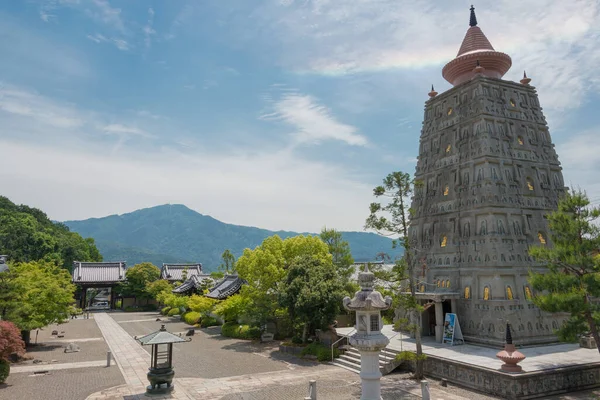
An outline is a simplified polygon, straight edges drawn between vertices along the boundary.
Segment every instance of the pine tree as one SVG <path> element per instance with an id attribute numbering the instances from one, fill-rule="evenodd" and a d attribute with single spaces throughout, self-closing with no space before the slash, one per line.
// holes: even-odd
<path id="1" fill-rule="evenodd" d="M 600 322 L 600 229 L 595 221 L 600 217 L 600 208 L 591 206 L 587 195 L 580 191 L 573 191 L 560 201 L 557 210 L 547 216 L 550 230 L 550 240 L 544 237 L 543 231 L 538 233 L 540 244 L 529 249 L 530 255 L 547 266 L 548 271 L 544 273 L 531 273 L 529 281 L 536 292 L 533 301 L 541 310 L 554 313 L 565 312 L 570 314 L 569 318 L 556 333 L 562 341 L 575 341 L 579 335 L 591 333 L 600 353 L 600 340 L 598 329 Z"/>
<path id="2" fill-rule="evenodd" d="M 415 378 L 420 380 L 423 376 L 423 363 L 424 357 L 422 351 L 420 318 L 423 307 L 418 302 L 415 295 L 416 289 L 415 258 L 412 253 L 408 237 L 409 220 L 411 212 L 408 205 L 408 201 L 417 182 L 412 179 L 409 174 L 401 172 L 393 172 L 384 178 L 383 185 L 376 187 L 373 191 L 374 197 L 387 199 L 386 203 L 370 203 L 370 214 L 366 221 L 365 228 L 373 229 L 378 232 L 398 237 L 393 243 L 394 247 L 400 245 L 405 249 L 403 258 L 397 261 L 391 273 L 387 274 L 398 286 L 399 293 L 395 294 L 396 299 L 404 309 L 411 314 L 411 323 L 406 327 L 415 334 L 416 353 L 415 362 L 416 360 Z"/>

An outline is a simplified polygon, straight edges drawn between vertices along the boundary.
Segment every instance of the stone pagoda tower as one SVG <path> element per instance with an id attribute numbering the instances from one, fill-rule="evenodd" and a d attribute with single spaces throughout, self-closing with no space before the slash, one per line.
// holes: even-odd
<path id="1" fill-rule="evenodd" d="M 512 326 L 514 339 L 521 345 L 554 341 L 553 330 L 562 322 L 560 317 L 541 312 L 531 301 L 532 290 L 527 281 L 528 271 L 542 267 L 527 254 L 530 245 L 551 245 L 544 215 L 556 209 L 560 197 L 565 191 L 561 169 L 535 89 L 526 76 L 518 83 L 501 79 L 511 66 L 512 60 L 507 54 L 496 51 L 477 24 L 474 8 L 471 7 L 470 24 L 457 56 L 443 68 L 442 76 L 454 86 L 440 95 L 432 89 L 426 104 L 415 177 L 423 185 L 416 190 L 412 203 L 415 214 L 412 220 L 409 235 L 414 250 L 419 298 L 437 306 L 428 308 L 423 315 L 423 332 L 426 336 L 434 331 L 442 335 L 443 313 L 455 312 L 466 340 L 502 346 L 507 322 Z"/>

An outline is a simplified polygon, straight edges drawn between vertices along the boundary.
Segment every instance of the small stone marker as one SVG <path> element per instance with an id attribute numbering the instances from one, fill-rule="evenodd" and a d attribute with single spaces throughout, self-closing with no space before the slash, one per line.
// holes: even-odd
<path id="1" fill-rule="evenodd" d="M 186 332 L 186 336 L 194 336 L 195 334 L 195 330 L 193 329 L 188 329 L 187 334 Z"/>
<path id="2" fill-rule="evenodd" d="M 58 335 L 58 331 L 57 330 L 53 330 L 51 333 L 52 336 L 56 336 Z"/>
<path id="3" fill-rule="evenodd" d="M 74 343 L 69 343 L 65 348 L 64 353 L 80 352 L 80 346 Z"/>

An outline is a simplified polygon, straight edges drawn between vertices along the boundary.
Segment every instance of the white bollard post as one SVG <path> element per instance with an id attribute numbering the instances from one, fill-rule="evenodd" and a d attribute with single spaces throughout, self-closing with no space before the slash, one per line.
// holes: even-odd
<path id="1" fill-rule="evenodd" d="M 309 383 L 309 394 L 308 396 L 303 399 L 305 400 L 317 400 L 317 396 L 316 381 L 314 380 L 310 380 Z"/>
<path id="2" fill-rule="evenodd" d="M 430 400 L 430 393 L 429 388 L 428 381 L 424 380 L 421 381 L 422 400 Z"/>
<path id="3" fill-rule="evenodd" d="M 106 362 L 107 362 L 106 367 L 110 367 L 111 365 L 111 361 L 112 355 L 111 351 L 107 351 L 107 355 Z"/>

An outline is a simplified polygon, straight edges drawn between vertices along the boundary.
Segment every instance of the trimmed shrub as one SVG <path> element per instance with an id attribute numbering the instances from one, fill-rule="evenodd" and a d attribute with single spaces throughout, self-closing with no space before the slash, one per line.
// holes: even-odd
<path id="1" fill-rule="evenodd" d="M 183 319 L 188 325 L 194 325 L 198 323 L 200 319 L 201 316 L 199 312 L 191 311 L 184 314 Z"/>
<path id="2" fill-rule="evenodd" d="M 172 308 L 168 306 L 161 309 L 161 314 L 163 315 L 167 315 L 168 313 L 171 309 Z"/>
<path id="3" fill-rule="evenodd" d="M 227 337 L 243 339 L 256 339 L 260 338 L 261 334 L 261 330 L 258 326 L 242 325 L 235 323 L 227 323 L 222 326 L 221 334 Z"/>
<path id="4" fill-rule="evenodd" d="M 218 320 L 210 316 L 207 316 L 201 319 L 200 325 L 202 328 L 214 326 L 219 326 L 220 324 Z"/>
<path id="5" fill-rule="evenodd" d="M 303 344 L 302 338 L 299 336 L 293 336 L 291 340 L 293 342 L 291 343 L 298 344 Z"/>
<path id="6" fill-rule="evenodd" d="M 4 383 L 10 372 L 10 364 L 7 360 L 1 359 L 0 360 L 0 384 Z"/>
<path id="7" fill-rule="evenodd" d="M 304 348 L 301 353 L 302 356 L 311 355 L 316 356 L 318 361 L 331 361 L 331 348 L 322 344 L 317 342 L 313 342 Z M 339 357 L 340 353 L 338 349 L 334 347 L 334 358 Z"/>
<path id="8" fill-rule="evenodd" d="M 171 317 L 172 316 L 180 315 L 180 311 L 179 308 L 173 308 L 169 310 L 167 315 Z"/>

